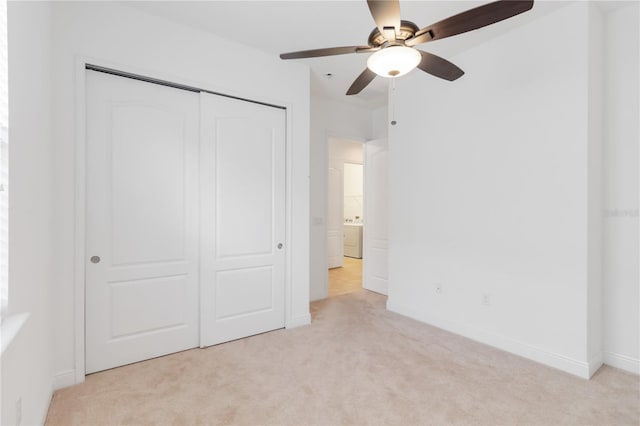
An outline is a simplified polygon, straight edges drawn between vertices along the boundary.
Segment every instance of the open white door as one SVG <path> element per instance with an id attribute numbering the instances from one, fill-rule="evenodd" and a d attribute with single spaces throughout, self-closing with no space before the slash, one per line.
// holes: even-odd
<path id="1" fill-rule="evenodd" d="M 87 105 L 86 272 L 86 374 L 198 346 L 198 255 L 197 200 L 199 117 L 199 98 L 197 93 L 87 70 Z"/>
<path id="2" fill-rule="evenodd" d="M 388 148 L 387 141 L 383 139 L 367 141 L 364 147 L 364 182 L 364 232 L 363 241 L 364 245 L 363 256 L 363 288 L 386 295 L 388 287 L 388 271 L 387 267 L 388 257 Z"/>
<path id="3" fill-rule="evenodd" d="M 206 93 L 201 93 L 200 189 L 201 263 L 201 347 L 208 346 L 284 327 L 285 323 L 285 162 L 285 110 L 277 108 Z"/>

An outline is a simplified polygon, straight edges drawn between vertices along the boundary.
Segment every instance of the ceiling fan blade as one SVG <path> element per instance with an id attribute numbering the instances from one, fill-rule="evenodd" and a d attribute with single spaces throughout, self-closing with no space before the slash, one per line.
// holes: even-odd
<path id="1" fill-rule="evenodd" d="M 400 34 L 400 6 L 398 0 L 367 0 L 368 7 L 377 26 L 381 34 L 388 40 L 396 40 L 396 34 Z"/>
<path id="2" fill-rule="evenodd" d="M 456 80 L 457 79 L 464 75 L 464 71 L 454 64 L 440 57 L 433 54 L 418 50 L 422 57 L 421 61 L 417 67 L 423 71 L 440 78 L 450 81 Z"/>
<path id="3" fill-rule="evenodd" d="M 527 11 L 533 7 L 534 0 L 501 0 L 477 7 L 453 16 L 419 30 L 413 38 L 406 41 L 406 46 L 412 46 L 434 40 L 445 38 L 484 27 L 509 18 Z"/>
<path id="4" fill-rule="evenodd" d="M 365 88 L 376 76 L 374 72 L 366 68 L 358 77 L 353 83 L 347 91 L 346 95 L 353 95 L 357 94 Z"/>
<path id="5" fill-rule="evenodd" d="M 345 47 L 340 47 L 317 49 L 293 52 L 286 53 L 280 54 L 280 59 L 295 59 L 317 57 L 327 56 L 338 55 L 362 52 L 369 51 L 372 49 L 371 46 L 347 46 Z"/>

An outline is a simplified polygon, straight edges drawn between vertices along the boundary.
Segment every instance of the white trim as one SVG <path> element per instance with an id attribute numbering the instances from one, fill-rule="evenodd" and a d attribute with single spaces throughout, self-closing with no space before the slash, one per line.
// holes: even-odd
<path id="1" fill-rule="evenodd" d="M 604 364 L 616 368 L 638 375 L 640 375 L 640 359 L 635 358 L 620 354 L 606 351 L 604 351 L 603 354 L 604 360 Z"/>
<path id="2" fill-rule="evenodd" d="M 285 327 L 289 328 L 293 322 L 293 302 L 294 298 L 292 281 L 293 271 L 293 262 L 292 257 L 293 249 L 293 178 L 293 115 L 292 106 L 288 103 L 284 103 L 286 108 L 285 139 L 285 269 L 284 273 L 285 277 L 285 322 Z"/>
<path id="3" fill-rule="evenodd" d="M 76 370 L 67 370 L 61 372 L 54 375 L 53 380 L 53 391 L 60 389 L 68 387 L 76 384 Z"/>
<path id="4" fill-rule="evenodd" d="M 295 328 L 297 327 L 309 325 L 311 322 L 311 317 L 310 313 L 305 315 L 298 316 L 291 318 L 291 320 L 287 323 L 286 328 L 287 329 Z"/>
<path id="5" fill-rule="evenodd" d="M 589 363 L 571 358 L 561 354 L 552 352 L 518 341 L 493 333 L 482 330 L 466 324 L 456 323 L 440 319 L 405 307 L 388 301 L 387 304 L 387 309 L 391 311 L 417 320 L 478 342 L 492 346 L 496 348 L 563 371 L 581 378 L 590 379 L 590 367 Z"/>
<path id="6" fill-rule="evenodd" d="M 160 71 L 134 67 L 86 56 L 78 55 L 76 59 L 75 70 L 75 199 L 75 238 L 74 293 L 75 369 L 59 373 L 61 383 L 67 383 L 68 374 L 74 373 L 73 385 L 84 382 L 86 370 L 85 357 L 85 274 L 86 200 L 86 64 L 108 68 L 151 78 L 204 89 L 242 99 L 284 107 L 286 111 L 286 226 L 285 307 L 285 328 L 292 328 L 310 323 L 310 313 L 293 318 L 294 289 L 292 284 L 293 268 L 292 256 L 293 244 L 293 105 L 288 102 L 247 93 L 242 93 L 202 82 L 195 81 L 164 73 Z"/>
<path id="7" fill-rule="evenodd" d="M 75 234 L 74 245 L 75 249 L 74 276 L 74 317 L 75 325 L 74 329 L 75 375 L 75 383 L 82 383 L 85 379 L 85 251 L 86 186 L 86 79 L 85 60 L 79 57 L 76 61 L 75 72 L 76 89 L 75 98 L 75 172 L 74 180 L 75 190 Z"/>

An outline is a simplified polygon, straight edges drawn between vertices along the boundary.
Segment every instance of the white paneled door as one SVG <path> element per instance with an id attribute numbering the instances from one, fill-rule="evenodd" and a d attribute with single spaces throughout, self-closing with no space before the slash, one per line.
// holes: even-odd
<path id="1" fill-rule="evenodd" d="M 195 347 L 216 344 L 283 327 L 285 323 L 285 113 L 282 109 L 216 95 L 189 91 L 87 70 L 87 143 L 85 296 L 86 374 Z"/>
<path id="2" fill-rule="evenodd" d="M 198 218 L 197 201 L 199 117 L 199 97 L 196 93 L 87 70 L 87 139 L 86 308 L 86 372 L 90 373 L 198 346 Z"/>
<path id="3" fill-rule="evenodd" d="M 364 147 L 364 173 L 365 177 L 364 190 L 364 219 L 363 288 L 383 294 L 387 294 L 388 288 L 388 271 L 387 267 L 388 261 L 388 145 L 385 139 L 367 141 Z"/>
<path id="4" fill-rule="evenodd" d="M 285 237 L 285 110 L 202 92 L 201 96 L 200 207 L 201 239 L 201 346 L 208 346 L 284 327 L 285 315 L 284 295 Z"/>

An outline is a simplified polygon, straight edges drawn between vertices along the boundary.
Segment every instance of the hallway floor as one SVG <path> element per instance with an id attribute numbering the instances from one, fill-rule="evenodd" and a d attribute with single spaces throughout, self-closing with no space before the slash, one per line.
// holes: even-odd
<path id="1" fill-rule="evenodd" d="M 343 267 L 337 268 L 329 269 L 329 297 L 351 293 L 362 289 L 362 259 L 343 257 Z"/>

